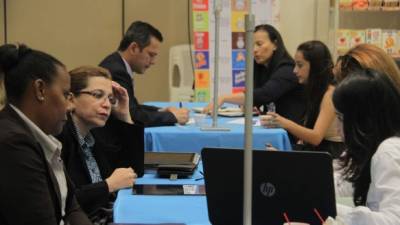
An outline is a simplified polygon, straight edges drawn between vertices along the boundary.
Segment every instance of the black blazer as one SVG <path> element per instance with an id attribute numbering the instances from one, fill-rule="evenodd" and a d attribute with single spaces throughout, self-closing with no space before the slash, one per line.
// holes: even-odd
<path id="1" fill-rule="evenodd" d="M 72 225 L 87 225 L 92 224 L 85 214 L 79 206 L 75 198 L 73 186 L 66 173 L 68 192 L 66 201 L 65 214 L 64 218 L 61 217 L 61 202 L 60 193 L 57 181 L 51 167 L 46 160 L 44 152 L 25 123 L 8 104 L 0 113 L 0 200 L 0 224 L 5 225 L 39 224 L 44 225 L 54 225 L 59 224 L 62 219 Z"/>
<path id="2" fill-rule="evenodd" d="M 160 112 L 158 107 L 143 105 L 139 104 L 138 100 L 134 97 L 134 89 L 131 76 L 128 73 L 125 66 L 123 60 L 118 52 L 115 52 L 105 58 L 99 65 L 100 66 L 109 70 L 112 75 L 113 80 L 117 82 L 127 90 L 129 96 L 129 100 L 130 110 L 132 117 L 135 121 L 139 121 L 147 127 L 154 126 L 164 126 L 173 125 L 178 122 L 174 115 L 170 112 Z"/>
<path id="3" fill-rule="evenodd" d="M 303 124 L 306 105 L 304 86 L 298 83 L 298 79 L 293 72 L 294 66 L 294 61 L 287 59 L 283 59 L 272 68 L 255 63 L 254 68 L 254 96 L 253 100 L 255 106 L 259 106 L 264 105 L 264 111 L 266 111 L 266 105 L 272 101 L 276 106 L 276 112 L 281 115 L 299 124 Z M 292 144 L 293 144 L 298 140 L 293 135 L 289 134 Z"/>
<path id="4" fill-rule="evenodd" d="M 94 157 L 98 165 L 103 180 L 109 177 L 116 168 L 127 167 L 132 167 L 139 176 L 143 176 L 144 168 L 143 169 L 144 157 L 144 126 L 125 123 L 111 117 L 104 127 L 91 130 L 95 141 L 93 152 Z M 76 186 L 76 195 L 79 203 L 87 214 L 91 216 L 97 213 L 99 208 L 103 207 L 107 207 L 109 201 L 115 200 L 115 196 L 109 193 L 108 187 L 105 181 L 96 183 L 92 183 L 89 171 L 86 164 L 85 157 L 79 143 L 78 138 L 73 131 L 74 127 L 70 115 L 61 134 L 57 137 L 63 144 L 62 156 L 67 172 Z"/>

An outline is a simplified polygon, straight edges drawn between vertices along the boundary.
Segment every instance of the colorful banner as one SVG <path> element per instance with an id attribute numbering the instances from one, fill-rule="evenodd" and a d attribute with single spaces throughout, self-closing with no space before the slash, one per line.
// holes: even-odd
<path id="1" fill-rule="evenodd" d="M 246 52 L 245 47 L 245 16 L 248 12 L 247 0 L 192 0 L 193 30 L 193 34 L 195 77 L 195 101 L 207 102 L 211 100 L 213 87 L 214 67 L 215 26 L 214 2 L 219 1 L 222 6 L 219 28 L 220 30 L 220 39 L 218 41 L 220 53 L 218 57 L 219 73 L 219 95 L 243 92 L 245 85 Z M 255 16 L 256 25 L 268 23 L 273 25 L 279 29 L 278 25 L 279 21 L 279 0 L 252 0 L 252 12 Z"/>

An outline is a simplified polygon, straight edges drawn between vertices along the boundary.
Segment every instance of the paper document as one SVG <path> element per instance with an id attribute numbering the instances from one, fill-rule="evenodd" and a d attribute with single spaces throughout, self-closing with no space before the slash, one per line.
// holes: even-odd
<path id="1" fill-rule="evenodd" d="M 232 117 L 239 117 L 244 116 L 244 114 L 241 108 L 235 107 L 223 107 L 219 109 L 218 110 L 218 114 L 219 116 Z M 193 107 L 192 110 L 193 111 L 197 113 L 202 113 L 203 109 L 203 107 Z"/>
<path id="2" fill-rule="evenodd" d="M 234 124 L 243 125 L 245 124 L 245 118 L 243 117 L 244 118 L 240 118 L 232 120 L 226 123 L 230 124 Z M 254 118 L 253 121 L 253 126 L 260 126 L 260 121 L 258 119 Z"/>

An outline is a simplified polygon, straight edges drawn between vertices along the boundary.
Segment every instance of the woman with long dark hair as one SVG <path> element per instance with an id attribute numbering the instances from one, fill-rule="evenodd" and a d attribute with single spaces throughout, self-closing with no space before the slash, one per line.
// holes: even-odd
<path id="1" fill-rule="evenodd" d="M 355 208 L 338 205 L 338 219 L 343 221 L 348 225 L 391 225 L 400 224 L 400 117 L 400 95 L 398 88 L 388 75 L 370 70 L 358 70 L 350 73 L 338 86 L 333 95 L 333 102 L 339 118 L 343 122 L 342 131 L 347 149 L 340 160 L 343 171 L 342 177 L 351 183 L 354 189 L 348 191 L 352 194 Z"/>
<path id="2" fill-rule="evenodd" d="M 267 105 L 273 101 L 276 107 L 276 112 L 298 123 L 301 123 L 304 113 L 305 106 L 304 101 L 304 91 L 302 85 L 299 84 L 297 78 L 293 72 L 294 65 L 294 61 L 287 51 L 281 36 L 279 32 L 272 26 L 267 24 L 255 26 L 254 37 L 254 81 L 253 102 L 254 106 L 259 107 L 264 106 L 264 114 L 267 110 Z M 225 103 L 231 103 L 240 105 L 244 104 L 245 97 L 244 93 L 233 94 L 220 96 L 218 100 L 218 107 Z M 212 112 L 213 105 L 211 102 L 204 110 L 204 112 Z"/>
<path id="3" fill-rule="evenodd" d="M 283 116 L 278 113 L 268 113 L 273 116 L 274 125 L 277 124 L 299 139 L 301 143 L 295 146 L 301 146 L 301 150 L 311 150 L 326 151 L 331 153 L 334 158 L 339 157 L 344 148 L 342 140 L 340 136 L 337 132 L 336 126 L 337 120 L 331 98 L 334 89 L 333 82 L 334 77 L 332 72 L 333 64 L 331 55 L 326 45 L 319 41 L 310 41 L 300 44 L 295 55 L 295 61 L 296 65 L 294 71 L 299 80 L 299 82 L 305 86 L 306 100 L 306 107 L 305 120 L 303 124 L 297 122 Z M 261 122 L 267 126 L 269 125 L 269 120 Z"/>

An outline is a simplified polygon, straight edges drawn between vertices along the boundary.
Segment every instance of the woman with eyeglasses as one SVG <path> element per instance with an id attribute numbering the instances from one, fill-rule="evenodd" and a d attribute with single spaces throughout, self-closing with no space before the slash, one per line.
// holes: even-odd
<path id="1" fill-rule="evenodd" d="M 75 184 L 77 189 L 76 193 L 78 200 L 82 207 L 88 214 L 91 220 L 97 224 L 102 224 L 110 221 L 113 206 L 109 204 L 115 199 L 114 192 L 120 189 L 132 187 L 138 175 L 143 176 L 144 149 L 143 144 L 143 126 L 133 124 L 129 111 L 129 98 L 126 90 L 117 83 L 113 82 L 110 74 L 106 69 L 90 66 L 83 66 L 70 71 L 72 97 L 70 101 L 73 109 L 70 113 L 62 134 L 57 137 L 64 145 L 62 157 L 68 172 Z M 107 120 L 115 120 L 111 122 Z"/>
<path id="2" fill-rule="evenodd" d="M 336 88 L 333 95 L 333 102 L 336 110 L 342 122 L 342 133 L 347 147 L 339 162 L 343 170 L 336 177 L 351 182 L 353 188 L 342 188 L 347 186 L 340 185 L 335 188 L 340 197 L 353 197 L 353 201 L 356 207 L 349 207 L 338 204 L 337 209 L 337 220 L 341 220 L 345 225 L 400 225 L 400 116 L 400 93 L 398 87 L 390 78 L 390 76 L 379 72 L 367 69 L 368 70 L 354 70 L 348 74 Z M 340 180 L 337 184 L 343 184 Z"/>
<path id="3" fill-rule="evenodd" d="M 296 150 L 307 150 L 324 151 L 328 152 L 335 158 L 339 157 L 343 150 L 344 146 L 341 138 L 337 131 L 337 120 L 331 98 L 334 89 L 333 80 L 334 77 L 332 73 L 333 64 L 331 55 L 326 45 L 319 41 L 308 41 L 298 46 L 295 56 L 295 64 L 294 72 L 298 78 L 300 83 L 305 86 L 307 100 L 306 107 L 305 121 L 302 125 L 273 112 L 267 113 L 273 117 L 274 125 L 277 124 L 299 139 L 299 143 L 295 147 Z M 269 126 L 269 121 L 261 121 L 262 124 Z"/>
<path id="4" fill-rule="evenodd" d="M 335 74 L 335 79 L 339 82 L 345 78 L 349 73 L 355 70 L 362 69 L 372 69 L 387 75 L 392 82 L 400 89 L 400 71 L 392 57 L 386 53 L 380 48 L 374 45 L 370 44 L 361 44 L 354 47 L 348 51 L 345 55 L 341 56 L 340 61 L 340 65 L 338 66 L 339 72 Z"/>

